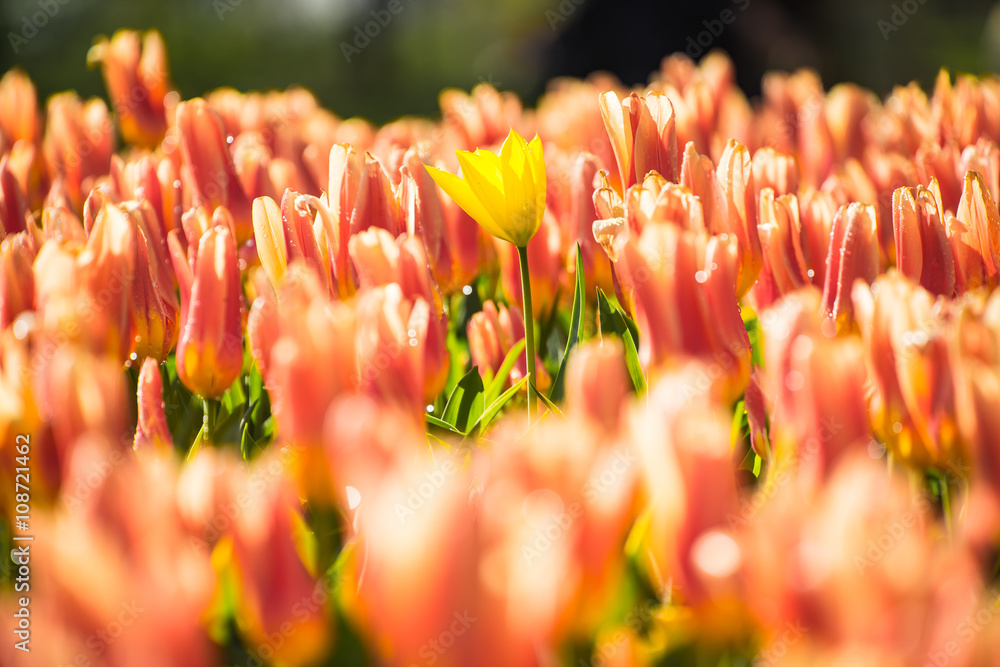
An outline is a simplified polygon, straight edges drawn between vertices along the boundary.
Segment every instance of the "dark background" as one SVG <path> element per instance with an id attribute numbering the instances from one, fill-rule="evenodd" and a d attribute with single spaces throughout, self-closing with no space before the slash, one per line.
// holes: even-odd
<path id="1" fill-rule="evenodd" d="M 644 83 L 664 55 L 677 51 L 697 52 L 697 39 L 728 51 L 736 63 L 739 84 L 750 96 L 758 93 L 763 71 L 808 66 L 818 70 L 827 86 L 850 79 L 884 96 L 894 84 L 917 80 L 929 88 L 939 67 L 979 74 L 1000 69 L 1000 12 L 987 0 L 948 1 L 825 0 L 798 3 L 785 0 L 720 0 L 701 2 L 598 0 L 415 0 L 399 0 L 402 8 L 363 49 L 346 59 L 341 44 L 353 45 L 357 30 L 373 19 L 370 12 L 385 9 L 387 0 L 181 0 L 158 2 L 127 0 L 0 0 L 0 72 L 16 64 L 26 70 L 44 95 L 71 88 L 83 95 L 105 95 L 99 73 L 86 67 L 86 53 L 95 36 L 122 28 L 159 28 L 167 44 L 173 80 L 185 98 L 226 84 L 244 90 L 304 85 L 315 91 L 323 104 L 342 116 L 362 115 L 380 124 L 401 115 L 437 115 L 437 93 L 450 86 L 468 89 L 481 80 L 518 93 L 532 106 L 549 78 L 559 75 L 583 76 L 596 69 L 610 70 L 628 84 Z M 24 23 L 46 7 L 55 14 L 15 51 L 10 35 L 28 36 Z M 727 8 L 735 18 L 729 25 L 718 21 Z"/>

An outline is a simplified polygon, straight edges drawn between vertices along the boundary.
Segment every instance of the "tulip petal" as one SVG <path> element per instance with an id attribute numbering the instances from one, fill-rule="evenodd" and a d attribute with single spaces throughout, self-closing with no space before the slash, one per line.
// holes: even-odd
<path id="1" fill-rule="evenodd" d="M 490 234 L 501 238 L 505 237 L 497 222 L 475 195 L 466 181 L 451 173 L 425 164 L 428 172 L 437 184 L 471 217 Z"/>

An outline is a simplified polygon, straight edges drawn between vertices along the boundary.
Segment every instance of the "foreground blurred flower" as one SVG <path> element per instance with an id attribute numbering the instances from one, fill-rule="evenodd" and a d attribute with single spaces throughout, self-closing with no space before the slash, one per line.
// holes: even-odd
<path id="1" fill-rule="evenodd" d="M 206 232 L 201 238 L 193 271 L 181 253 L 172 245 L 174 267 L 177 272 L 181 295 L 181 327 L 176 354 L 178 375 L 186 387 L 203 398 L 218 398 L 240 374 L 243 361 L 241 309 L 241 290 L 235 240 L 229 228 L 217 226 Z"/>
<path id="2" fill-rule="evenodd" d="M 546 189 L 546 175 L 541 142 L 537 135 L 529 144 L 512 128 L 502 146 L 500 155 L 478 149 L 473 153 L 466 151 L 456 151 L 464 179 L 430 166 L 424 166 L 441 188 L 490 234 L 517 247 L 520 261 L 523 303 L 525 322 L 527 367 L 529 376 L 528 401 L 529 415 L 533 408 L 535 373 L 534 333 L 527 249 L 528 243 L 539 229 L 545 211 Z"/>

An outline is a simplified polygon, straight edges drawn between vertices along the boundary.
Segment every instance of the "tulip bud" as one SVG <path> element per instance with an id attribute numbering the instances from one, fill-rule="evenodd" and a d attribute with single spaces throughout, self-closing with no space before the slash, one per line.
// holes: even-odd
<path id="1" fill-rule="evenodd" d="M 852 321 L 851 292 L 855 280 L 861 279 L 870 284 L 874 282 L 878 274 L 878 245 L 874 207 L 855 202 L 847 206 L 841 206 L 834 218 L 826 264 L 826 277 L 823 295 L 823 311 L 826 316 L 836 321 L 839 329 Z"/>
<path id="2" fill-rule="evenodd" d="M 35 289 L 32 267 L 35 257 L 35 252 L 29 236 L 24 232 L 7 236 L 0 244 L 0 331 L 6 330 L 19 314 L 34 307 Z"/>
<path id="3" fill-rule="evenodd" d="M 241 245 L 253 235 L 251 204 L 243 189 L 234 165 L 228 140 L 218 114 L 200 97 L 180 103 L 177 108 L 176 123 L 179 132 L 183 167 L 186 172 L 185 183 L 190 183 L 193 193 L 195 206 L 204 206 L 211 210 L 223 205 L 232 213 L 235 224 L 236 245 Z"/>
<path id="4" fill-rule="evenodd" d="M 612 144 L 618 166 L 620 189 L 622 193 L 637 182 L 641 182 L 649 171 L 656 171 L 670 181 L 676 182 L 678 177 L 677 134 L 675 127 L 674 108 L 668 96 L 656 91 L 651 91 L 642 97 L 635 93 L 621 101 L 613 90 L 600 95 L 601 110 L 607 132 Z"/>
<path id="5" fill-rule="evenodd" d="M 876 387 L 870 405 L 873 430 L 900 461 L 918 468 L 936 466 L 943 470 L 965 460 L 967 454 L 958 436 L 954 360 L 949 348 L 947 321 L 948 313 L 935 304 L 931 294 L 900 275 L 886 274 L 869 290 L 858 286 L 853 292 L 868 359 L 869 373 Z"/>
<path id="6" fill-rule="evenodd" d="M 799 169 L 798 164 L 793 156 L 780 153 L 769 147 L 762 147 L 755 152 L 752 161 L 752 168 L 755 186 L 758 195 L 765 188 L 771 188 L 775 196 L 780 196 L 786 194 L 796 194 L 799 187 Z"/>
<path id="7" fill-rule="evenodd" d="M 360 177 L 356 199 L 350 221 L 350 231 L 351 235 L 372 227 L 380 227 L 387 230 L 395 237 L 400 233 L 405 224 L 401 217 L 400 205 L 388 176 L 379 161 L 366 153 L 365 165 Z"/>
<path id="8" fill-rule="evenodd" d="M 624 362 L 624 350 L 622 344 L 615 339 L 606 339 L 600 343 L 590 342 L 574 348 L 566 373 L 566 400 L 568 408 L 572 413 L 587 417 L 610 433 L 616 432 L 623 419 L 622 413 L 631 394 L 631 384 Z"/>
<path id="9" fill-rule="evenodd" d="M 133 447 L 137 450 L 149 448 L 171 451 L 173 446 L 173 439 L 165 417 L 162 390 L 162 382 L 158 362 L 150 356 L 143 361 L 138 381 L 137 395 L 138 417 Z"/>
<path id="10" fill-rule="evenodd" d="M 64 179 L 66 190 L 75 210 L 80 210 L 97 177 L 107 174 L 110 170 L 110 162 L 114 147 L 114 135 L 113 126 L 105 102 L 96 98 L 83 103 L 73 92 L 58 93 L 48 99 L 43 147 L 43 154 L 47 172 L 54 177 L 59 174 Z"/>
<path id="11" fill-rule="evenodd" d="M 0 80 L 0 137 L 8 148 L 21 139 L 30 144 L 34 144 L 38 141 L 40 133 L 39 113 L 36 90 L 29 77 L 20 68 L 12 68 Z"/>
<path id="12" fill-rule="evenodd" d="M 734 236 L 738 242 L 739 256 L 739 270 L 737 276 L 737 297 L 742 298 L 752 286 L 760 272 L 762 261 L 762 251 L 757 226 L 757 213 L 752 166 L 748 149 L 734 140 L 730 140 L 717 166 L 717 178 L 723 194 L 723 209 L 719 212 L 718 221 L 725 225 L 714 233 L 725 232 Z"/>
<path id="13" fill-rule="evenodd" d="M 896 251 L 896 266 L 898 271 L 916 282 L 935 295 L 951 296 L 955 289 L 955 264 L 941 214 L 940 195 L 934 180 L 929 189 L 919 185 L 915 188 L 900 187 L 893 194 L 893 220 Z"/>
<path id="14" fill-rule="evenodd" d="M 89 51 L 87 58 L 90 65 L 101 64 L 103 77 L 117 115 L 123 138 L 128 143 L 144 147 L 155 147 L 164 137 L 167 127 L 167 106 L 179 97 L 171 89 L 167 67 L 165 46 L 159 33 L 154 30 L 143 34 L 129 30 L 118 30 L 110 40 L 102 36 Z"/>
<path id="15" fill-rule="evenodd" d="M 770 187 L 761 189 L 759 203 L 760 211 L 759 230 L 764 260 L 760 276 L 752 291 L 758 309 L 769 306 L 781 296 L 810 283 L 803 247 L 803 235 L 799 217 L 799 206 L 794 194 L 786 194 L 776 198 Z"/>
<path id="16" fill-rule="evenodd" d="M 197 395 L 206 398 L 218 398 L 239 377 L 243 362 L 242 335 L 242 297 L 235 241 L 229 228 L 218 226 L 207 231 L 200 239 L 193 273 L 174 255 L 174 263 L 181 285 L 181 328 L 176 352 L 178 376 L 188 389 Z M 190 279 L 190 289 L 185 288 Z"/>
<path id="17" fill-rule="evenodd" d="M 296 531 L 304 528 L 294 525 L 304 521 L 300 514 L 300 501 L 283 477 L 261 490 L 256 487 L 260 479 L 272 477 L 269 467 L 249 477 L 240 497 L 249 496 L 249 501 L 234 518 L 232 551 L 239 588 L 237 615 L 249 646 L 267 646 L 271 648 L 271 659 L 282 664 L 313 664 L 325 651 L 329 640 L 324 608 L 311 602 L 320 585 L 305 565 L 297 544 Z M 277 461 L 264 459 L 258 465 L 279 466 Z M 274 635 L 284 637 L 280 643 L 271 640 Z"/>
<path id="18" fill-rule="evenodd" d="M 1000 279 L 1000 214 L 984 183 L 982 175 L 974 171 L 968 171 L 965 176 L 963 192 L 954 216 L 946 221 L 947 234 L 954 258 L 956 279 L 957 292 L 971 291 L 984 286 L 993 289 Z"/>
<path id="19" fill-rule="evenodd" d="M 820 312 L 820 291 L 812 287 L 789 294 L 759 315 L 764 336 L 766 379 L 769 384 L 765 392 L 774 398 L 774 410 L 771 417 L 771 441 L 776 469 L 793 464 L 802 479 L 815 483 L 824 480 L 843 453 L 851 447 L 866 444 L 869 439 L 864 387 L 866 378 L 861 346 L 856 338 L 832 336 L 833 331 Z"/>
<path id="20" fill-rule="evenodd" d="M 488 371 L 494 374 L 499 370 L 510 349 L 525 337 L 521 310 L 515 306 L 508 308 L 502 304 L 498 306 L 492 301 L 487 300 L 483 305 L 483 310 L 472 315 L 467 326 L 467 333 L 473 366 L 478 366 L 482 375 Z M 526 374 L 526 358 L 519 354 L 504 385 L 509 386 L 521 380 Z M 536 357 L 536 387 L 543 391 L 551 385 L 551 379 L 541 363 L 540 359 Z"/>

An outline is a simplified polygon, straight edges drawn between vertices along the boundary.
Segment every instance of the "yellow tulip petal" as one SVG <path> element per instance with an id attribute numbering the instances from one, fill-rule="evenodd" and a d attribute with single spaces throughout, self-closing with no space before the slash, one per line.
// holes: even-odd
<path id="1" fill-rule="evenodd" d="M 531 167 L 528 163 L 528 148 L 524 138 L 512 130 L 501 150 L 501 170 L 506 201 L 508 227 L 516 246 L 526 246 L 537 230 L 536 219 L 537 199 Z"/>
<path id="2" fill-rule="evenodd" d="M 498 236 L 500 231 L 498 224 L 473 193 L 468 184 L 462 179 L 455 175 L 428 165 L 424 165 L 428 172 L 437 184 L 470 216 L 491 235 Z"/>
<path id="3" fill-rule="evenodd" d="M 457 156 L 462 169 L 463 179 L 467 184 L 475 198 L 479 200 L 498 228 L 502 230 L 506 229 L 506 204 L 500 172 L 499 157 L 494 155 L 492 160 L 482 155 L 466 153 L 459 151 Z M 503 233 L 498 236 L 505 240 L 511 240 L 507 234 Z"/>

